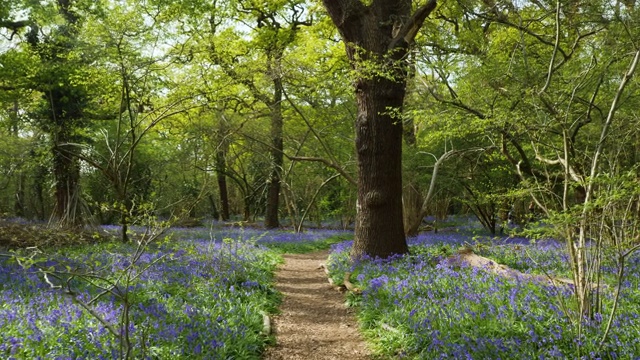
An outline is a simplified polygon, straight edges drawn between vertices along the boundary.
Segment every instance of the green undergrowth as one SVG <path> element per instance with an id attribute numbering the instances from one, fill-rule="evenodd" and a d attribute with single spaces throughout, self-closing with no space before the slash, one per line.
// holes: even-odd
<path id="1" fill-rule="evenodd" d="M 122 323 L 123 299 L 107 294 L 88 304 L 101 320 L 88 313 L 64 291 L 49 288 L 37 267 L 58 272 L 63 278 L 65 273 L 92 274 L 93 282 L 105 284 L 115 281 L 126 271 L 135 276 L 127 285 L 119 283 L 117 291 L 127 291 L 131 323 L 128 328 L 132 350 L 130 359 L 258 359 L 266 345 L 274 341 L 273 335 L 265 335 L 263 329 L 263 314 L 276 312 L 282 296 L 274 289 L 274 271 L 282 259 L 281 254 L 227 237 L 221 241 L 197 240 L 171 240 L 151 245 L 133 266 L 130 260 L 136 244 L 111 243 L 42 249 L 28 259 L 31 265 L 25 270 L 9 258 L 0 258 L 0 359 L 121 359 L 119 340 L 105 328 L 103 321 L 118 329 Z M 71 283 L 79 300 L 86 302 L 101 291 L 79 277 Z"/>
<path id="2" fill-rule="evenodd" d="M 339 234 L 316 240 L 305 240 L 298 242 L 286 242 L 278 243 L 280 242 L 264 243 L 265 247 L 277 253 L 281 254 L 286 253 L 301 254 L 330 249 L 332 245 L 340 243 L 353 238 L 353 234 Z"/>
<path id="3" fill-rule="evenodd" d="M 636 255 L 629 259 L 617 310 L 613 319 L 610 334 L 603 340 L 614 298 L 613 283 L 601 293 L 602 309 L 591 319 L 585 319 L 580 330 L 566 315 L 575 315 L 576 308 L 570 286 L 558 287 L 530 281 L 504 278 L 489 271 L 456 265 L 446 261 L 457 245 L 423 244 L 411 246 L 411 255 L 393 257 L 387 260 L 367 259 L 354 263 L 349 259 L 349 243 L 334 246 L 328 265 L 331 278 L 339 284 L 343 281 L 345 273 L 351 273 L 350 281 L 362 291 L 361 295 L 348 294 L 346 304 L 357 307 L 360 327 L 376 356 L 389 359 L 640 359 L 640 346 L 636 339 L 640 329 L 640 256 Z M 566 260 L 562 246 L 508 245 L 490 244 L 478 251 L 483 255 L 526 273 L 545 273 L 555 276 L 566 275 Z M 607 267 L 604 272 L 612 272 L 616 269 Z"/>

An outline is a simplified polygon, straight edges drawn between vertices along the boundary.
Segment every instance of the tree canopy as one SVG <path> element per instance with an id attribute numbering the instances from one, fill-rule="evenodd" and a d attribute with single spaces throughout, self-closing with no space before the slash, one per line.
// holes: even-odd
<path id="1" fill-rule="evenodd" d="M 355 255 L 386 256 L 407 251 L 405 236 L 421 229 L 425 217 L 470 212 L 491 232 L 498 232 L 510 210 L 523 222 L 533 212 L 547 216 L 580 214 L 586 203 L 607 197 L 604 175 L 625 183 L 640 175 L 637 162 L 640 157 L 637 78 L 631 65 L 638 50 L 639 14 L 634 2 L 468 1 L 328 1 L 319 2 L 246 0 L 171 2 L 56 0 L 38 2 L 14 0 L 4 2 L 0 14 L 0 214 L 31 218 L 71 227 L 94 223 L 118 223 L 126 227 L 132 216 L 148 210 L 162 217 L 258 222 L 269 228 L 286 226 L 301 230 L 307 226 L 356 227 Z"/>

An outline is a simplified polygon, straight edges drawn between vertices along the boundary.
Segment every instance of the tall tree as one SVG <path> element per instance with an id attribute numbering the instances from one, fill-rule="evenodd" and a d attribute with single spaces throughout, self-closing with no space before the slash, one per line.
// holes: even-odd
<path id="1" fill-rule="evenodd" d="M 282 106 L 284 91 L 282 61 L 286 50 L 295 40 L 301 26 L 310 25 L 309 21 L 302 20 L 304 13 L 304 7 L 300 1 L 296 0 L 277 4 L 273 3 L 267 6 L 259 2 L 249 1 L 240 2 L 241 12 L 250 14 L 256 21 L 256 45 L 264 51 L 266 65 L 264 70 L 271 83 L 271 93 L 258 92 L 256 88 L 252 88 L 255 97 L 262 101 L 269 109 L 270 125 L 270 147 L 271 167 L 268 182 L 265 218 L 265 228 L 276 228 L 280 226 L 278 215 L 282 173 L 284 160 L 283 151 L 284 122 Z"/>
<path id="2" fill-rule="evenodd" d="M 76 56 L 72 53 L 77 46 L 78 37 L 82 21 L 80 14 L 74 9 L 75 1 L 58 0 L 55 5 L 63 22 L 47 36 L 40 38 L 38 25 L 32 24 L 31 31 L 27 36 L 27 40 L 39 57 L 43 64 L 42 70 L 38 75 L 36 87 L 42 94 L 41 128 L 51 136 L 53 161 L 52 170 L 54 181 L 55 204 L 52 216 L 62 226 L 79 226 L 82 221 L 79 185 L 80 177 L 80 166 L 76 147 L 71 144 L 81 141 L 78 136 L 78 130 L 86 125 L 84 111 L 87 104 L 87 92 L 83 85 L 74 78 L 80 75 L 78 71 L 82 61 L 73 61 Z"/>
<path id="3" fill-rule="evenodd" d="M 229 150 L 229 140 L 227 139 L 228 133 L 225 116 L 220 115 L 218 134 L 218 146 L 216 147 L 215 162 L 215 168 L 220 200 L 220 219 L 227 222 L 230 218 L 228 189 L 227 184 L 227 167 L 226 156 Z"/>
<path id="4" fill-rule="evenodd" d="M 365 255 L 384 257 L 408 252 L 403 225 L 402 202 L 402 174 L 401 162 L 403 126 L 400 116 L 406 91 L 407 69 L 405 62 L 410 45 L 427 17 L 436 8 L 436 0 L 430 0 L 412 13 L 412 2 L 408 0 L 375 0 L 368 2 L 356 0 L 323 0 L 324 5 L 345 42 L 347 55 L 356 74 L 355 85 L 358 113 L 355 126 L 358 175 L 358 197 L 354 247 L 350 254 L 355 258 Z"/>

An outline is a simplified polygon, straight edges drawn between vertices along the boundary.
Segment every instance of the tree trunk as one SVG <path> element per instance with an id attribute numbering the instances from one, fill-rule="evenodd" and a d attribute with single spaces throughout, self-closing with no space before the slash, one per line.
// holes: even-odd
<path id="1" fill-rule="evenodd" d="M 243 195 L 243 221 L 249 221 L 251 217 L 251 205 L 252 207 L 254 197 L 249 193 L 247 192 L 251 191 L 249 190 L 248 189 L 246 194 Z"/>
<path id="2" fill-rule="evenodd" d="M 405 171 L 409 171 L 407 175 L 405 172 L 405 179 L 408 179 L 408 184 L 404 185 L 403 196 L 403 203 L 404 225 L 405 236 L 410 237 L 418 235 L 420 226 L 424 217 L 423 208 L 423 200 L 421 188 L 418 178 L 418 170 L 414 167 L 409 166 Z M 416 153 L 416 145 L 417 141 L 413 117 L 410 116 L 403 120 L 403 138 L 406 146 Z M 415 66 L 411 65 L 410 79 L 415 76 Z"/>
<path id="3" fill-rule="evenodd" d="M 229 209 L 229 201 L 227 184 L 225 172 L 226 166 L 226 161 L 222 152 L 218 151 L 216 158 L 216 175 L 220 198 L 220 217 L 222 221 L 228 221 L 230 216 Z"/>
<path id="4" fill-rule="evenodd" d="M 24 189 L 25 185 L 25 177 L 24 173 L 23 166 L 21 166 L 17 172 L 16 187 L 14 195 L 14 212 L 15 216 L 20 217 L 25 217 L 26 214 L 25 209 L 25 193 Z M 17 100 L 14 100 L 13 107 L 9 117 L 10 123 L 10 132 L 12 137 L 17 138 L 19 137 L 19 129 L 18 125 L 19 119 L 19 104 Z"/>
<path id="5" fill-rule="evenodd" d="M 52 142 L 52 170 L 54 181 L 54 195 L 55 201 L 52 216 L 59 226 L 75 228 L 82 225 L 84 221 L 80 206 L 80 193 L 79 189 L 80 171 L 80 166 L 75 144 L 81 141 L 76 134 L 78 129 L 83 128 L 85 118 L 83 112 L 87 102 L 86 91 L 74 79 L 73 68 L 82 64 L 72 60 L 69 56 L 70 52 L 77 44 L 77 37 L 81 18 L 73 11 L 74 1 L 56 0 L 58 13 L 64 17 L 65 23 L 58 26 L 52 30 L 52 42 L 47 44 L 38 42 L 38 38 L 34 37 L 29 42 L 40 55 L 41 59 L 45 65 L 40 75 L 55 80 L 44 85 L 41 89 L 46 111 L 43 115 L 47 119 L 42 125 L 44 132 L 50 135 Z"/>
<path id="6" fill-rule="evenodd" d="M 393 254 L 400 254 L 409 252 L 404 234 L 402 204 L 402 170 L 401 166 L 402 138 L 402 124 L 392 116 L 389 109 L 401 109 L 405 93 L 404 82 L 377 78 L 370 80 L 360 80 L 357 91 L 358 115 L 356 122 L 356 144 L 358 175 L 358 196 L 354 246 L 351 255 L 356 258 L 366 254 L 372 256 L 387 257 Z"/>
<path id="7" fill-rule="evenodd" d="M 47 213 L 45 203 L 44 191 L 48 170 L 45 166 L 40 164 L 36 167 L 33 185 L 33 189 L 35 197 L 35 202 L 34 206 L 36 214 L 36 218 L 41 221 L 44 221 L 47 217 Z M 30 156 L 34 156 L 33 151 Z"/>
<path id="8" fill-rule="evenodd" d="M 277 65 L 273 69 L 270 65 L 270 71 L 272 75 L 274 86 L 274 95 L 273 100 L 269 105 L 271 116 L 271 128 L 270 132 L 271 138 L 271 172 L 269 178 L 266 207 L 265 222 L 265 228 L 271 229 L 280 227 L 278 215 L 280 191 L 281 185 L 281 178 L 280 176 L 283 165 L 283 123 L 282 108 L 281 104 L 283 96 L 282 91 L 282 80 L 279 74 L 279 57 L 275 61 Z"/>
<path id="9" fill-rule="evenodd" d="M 219 128 L 219 142 L 215 160 L 216 164 L 216 175 L 220 199 L 220 219 L 223 221 L 228 221 L 230 216 L 229 207 L 229 200 L 226 173 L 227 169 L 226 158 L 229 146 L 229 142 L 227 139 L 227 127 L 222 116 L 221 118 Z"/>
<path id="10" fill-rule="evenodd" d="M 79 182 L 80 176 L 78 159 L 69 152 L 64 149 L 66 141 L 62 137 L 58 139 L 58 144 L 52 149 L 53 155 L 54 195 L 55 199 L 55 203 L 52 216 L 60 226 L 72 228 L 82 225 L 82 220 L 79 201 L 80 197 L 79 190 Z"/>
<path id="11" fill-rule="evenodd" d="M 435 7 L 435 0 L 430 1 L 411 14 L 412 0 L 386 0 L 374 1 L 367 5 L 358 0 L 323 0 L 324 5 L 346 44 L 347 55 L 357 75 L 355 83 L 358 112 L 355 127 L 358 176 L 358 197 L 354 244 L 351 253 L 352 259 L 367 255 L 377 257 L 384 257 L 408 252 L 403 225 L 402 202 L 402 176 L 401 159 L 403 126 L 400 118 L 406 89 L 407 72 L 404 60 L 408 53 L 408 48 L 426 18 Z"/>
<path id="12" fill-rule="evenodd" d="M 211 209 L 211 214 L 214 219 L 220 219 L 221 217 L 216 205 L 216 201 L 213 195 L 209 193 L 208 198 L 210 203 Z M 228 220 L 227 218 L 225 221 Z"/>
<path id="13" fill-rule="evenodd" d="M 14 210 L 15 216 L 20 217 L 26 217 L 25 204 L 25 193 L 24 189 L 25 185 L 25 176 L 22 172 L 22 170 L 20 170 L 17 175 L 16 189 L 15 193 L 14 206 Z"/>
<path id="14" fill-rule="evenodd" d="M 424 217 L 423 209 L 422 208 L 423 198 L 417 181 L 411 181 L 410 185 L 404 188 L 403 195 L 404 230 L 407 237 L 416 236 L 418 235 L 420 226 Z"/>

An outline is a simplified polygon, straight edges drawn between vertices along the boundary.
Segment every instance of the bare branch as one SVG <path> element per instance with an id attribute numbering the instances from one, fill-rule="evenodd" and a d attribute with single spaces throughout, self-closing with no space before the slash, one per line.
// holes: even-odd
<path id="1" fill-rule="evenodd" d="M 600 138 L 595 151 L 591 166 L 589 178 L 589 182 L 587 186 L 586 195 L 584 205 L 583 214 L 586 214 L 587 208 L 587 204 L 590 199 L 593 186 L 594 179 L 597 169 L 600 155 L 602 151 L 605 141 L 609 134 L 609 129 L 611 125 L 621 97 L 624 90 L 627 84 L 635 72 L 640 58 L 640 49 L 638 49 L 635 54 L 634 58 L 631 63 L 628 70 L 624 75 L 621 81 L 618 89 L 613 100 L 606 120 L 601 132 Z M 581 228 L 581 237 L 583 236 Z M 582 221 L 585 221 L 584 216 Z"/>
<path id="2" fill-rule="evenodd" d="M 355 186 L 357 186 L 357 181 L 346 172 L 343 168 L 338 165 L 331 162 L 323 158 L 313 157 L 290 156 L 285 153 L 284 155 L 290 160 L 295 161 L 303 161 L 320 162 L 324 164 L 328 167 L 332 168 L 337 171 L 350 183 Z"/>
<path id="3" fill-rule="evenodd" d="M 473 149 L 457 150 L 450 150 L 445 153 L 439 158 L 436 161 L 433 168 L 432 175 L 428 191 L 423 201 L 421 208 L 421 213 L 425 214 L 429 203 L 432 197 L 436 182 L 439 168 L 445 160 L 455 155 L 473 151 L 481 151 L 485 149 L 479 148 L 471 148 Z"/>
<path id="4" fill-rule="evenodd" d="M 546 158 L 541 155 L 538 151 L 534 144 L 532 142 L 532 147 L 535 153 L 536 160 L 549 165 L 560 165 L 567 170 L 567 172 L 570 176 L 575 182 L 582 183 L 582 177 L 575 170 L 571 165 L 566 163 L 565 159 L 559 157 L 555 160 Z"/>
<path id="5" fill-rule="evenodd" d="M 289 97 L 287 92 L 283 88 L 283 94 L 288 103 L 291 105 L 296 112 L 303 120 L 309 129 L 309 130 L 319 142 L 326 153 L 330 158 L 331 161 L 336 167 L 338 162 L 326 143 L 322 138 L 315 130 L 312 126 L 309 120 L 305 115 L 293 101 Z M 342 174 L 344 173 L 344 169 L 343 171 L 338 171 Z M 353 182 L 347 178 L 348 181 L 356 184 Z"/>
<path id="6" fill-rule="evenodd" d="M 309 202 L 304 212 L 303 213 L 298 226 L 297 231 L 297 232 L 301 232 L 302 226 L 304 222 L 305 218 L 309 212 L 310 208 L 314 204 L 315 200 L 320 192 L 321 189 L 332 180 L 341 175 L 339 174 L 335 174 L 330 177 L 323 181 L 323 182 L 316 190 L 313 196 Z"/>
<path id="7" fill-rule="evenodd" d="M 539 92 L 540 94 L 545 92 L 548 87 L 549 87 L 554 68 L 554 65 L 557 52 L 558 52 L 560 35 L 560 0 L 556 0 L 556 14 L 555 18 L 556 24 L 556 31 L 554 48 L 553 50 L 546 81 L 543 87 Z"/>

